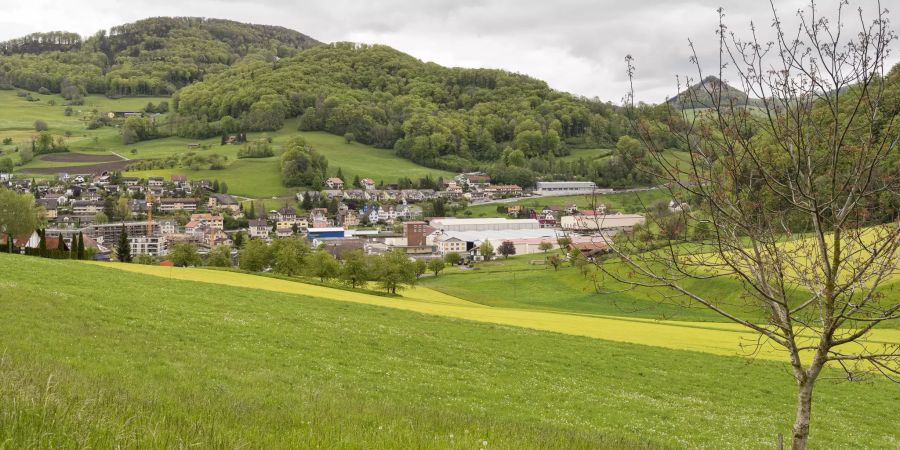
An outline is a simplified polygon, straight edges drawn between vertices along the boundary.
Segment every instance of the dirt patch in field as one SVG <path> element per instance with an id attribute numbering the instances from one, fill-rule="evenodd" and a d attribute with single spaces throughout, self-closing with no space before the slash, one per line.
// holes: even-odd
<path id="1" fill-rule="evenodd" d="M 43 161 L 77 163 L 84 163 L 91 162 L 98 163 L 115 162 L 122 161 L 121 157 L 111 154 L 98 154 L 66 153 L 55 153 L 41 156 L 40 159 Z"/>
<path id="2" fill-rule="evenodd" d="M 89 165 L 73 166 L 67 166 L 40 168 L 21 169 L 21 173 L 26 174 L 41 174 L 46 175 L 50 174 L 67 173 L 71 175 L 85 175 L 89 174 L 94 175 L 100 174 L 104 172 L 123 171 L 131 164 L 138 160 L 117 160 L 115 161 Z"/>

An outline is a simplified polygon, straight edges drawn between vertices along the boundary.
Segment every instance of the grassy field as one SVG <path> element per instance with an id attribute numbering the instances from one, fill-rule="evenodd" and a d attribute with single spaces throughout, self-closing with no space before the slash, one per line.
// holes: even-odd
<path id="1" fill-rule="evenodd" d="M 259 277 L 248 274 L 200 269 L 177 269 L 155 266 L 95 263 L 111 268 L 166 278 L 212 283 L 238 287 L 249 287 L 276 292 L 299 294 L 438 315 L 469 320 L 530 328 L 582 336 L 682 350 L 689 350 L 729 356 L 741 355 L 740 344 L 756 337 L 736 324 L 685 321 L 663 321 L 633 317 L 576 315 L 524 309 L 494 308 L 421 287 L 415 289 L 402 300 L 278 279 L 267 279 L 263 282 Z M 878 330 L 871 336 L 874 342 L 900 342 L 900 330 Z M 760 348 L 755 357 L 780 361 L 785 360 L 785 354 L 773 348 Z"/>
<path id="2" fill-rule="evenodd" d="M 0 255 L 3 325 L 0 338 L 0 447 L 103 447 L 404 448 L 771 448 L 776 432 L 787 432 L 793 411 L 793 389 L 781 363 L 663 349 L 449 318 L 363 304 L 316 299 L 320 290 L 301 295 L 146 276 L 77 263 Z M 838 384 L 824 382 L 818 387 L 811 445 L 817 448 L 891 448 L 900 437 L 890 418 L 900 397 L 893 385 L 875 379 L 868 383 Z M 434 307 L 473 308 L 465 305 L 408 300 Z"/>
<path id="3" fill-rule="evenodd" d="M 569 155 L 559 158 L 560 160 L 569 161 L 576 161 L 580 159 L 591 160 L 596 160 L 605 158 L 613 153 L 613 149 L 591 148 L 587 149 L 572 149 Z"/>
<path id="4" fill-rule="evenodd" d="M 238 145 L 221 146 L 219 137 L 202 140 L 172 137 L 123 145 L 117 128 L 106 127 L 95 130 L 86 130 L 86 118 L 92 110 L 140 110 L 149 102 L 158 103 L 166 98 L 134 98 L 112 99 L 94 96 L 85 97 L 85 105 L 75 107 L 73 116 L 64 116 L 64 99 L 58 95 L 31 94 L 41 101 L 29 102 L 16 96 L 16 91 L 0 91 L 0 139 L 10 137 L 14 141 L 9 145 L 0 145 L 0 155 L 13 155 L 15 162 L 19 160 L 13 150 L 18 146 L 30 145 L 31 138 L 35 135 L 34 122 L 39 119 L 47 122 L 51 133 L 57 136 L 65 136 L 72 152 L 92 154 L 114 152 L 130 159 L 156 159 L 191 152 L 226 155 L 230 162 L 223 170 L 215 171 L 184 168 L 133 172 L 129 175 L 144 177 L 157 176 L 185 175 L 192 179 L 217 179 L 228 183 L 231 193 L 256 198 L 266 198 L 291 194 L 293 190 L 284 188 L 280 182 L 280 165 L 277 156 L 281 150 L 281 145 L 293 136 L 302 136 L 311 145 L 328 158 L 330 175 L 334 175 L 340 167 L 348 183 L 352 181 L 354 176 L 392 183 L 403 176 L 416 180 L 429 174 L 433 177 L 453 177 L 453 173 L 424 167 L 395 155 L 392 150 L 376 148 L 358 143 L 346 143 L 344 138 L 321 132 L 297 132 L 297 120 L 288 120 L 280 131 L 265 133 L 248 133 L 248 139 L 272 138 L 277 157 L 252 160 L 237 160 Z M 88 164 L 49 162 L 36 158 L 18 169 L 58 168 L 61 172 L 70 167 L 82 167 Z M 188 151 L 187 144 L 200 144 L 201 148 Z M 57 102 L 53 107 L 49 104 L 51 100 Z"/>
<path id="5" fill-rule="evenodd" d="M 609 194 L 561 196 L 557 197 L 543 197 L 527 198 L 511 203 L 504 203 L 499 206 L 521 205 L 525 207 L 539 210 L 548 205 L 556 205 L 567 206 L 574 203 L 581 209 L 591 209 L 600 204 L 605 204 L 610 210 L 628 213 L 642 212 L 655 202 L 669 199 L 669 192 L 663 189 L 654 189 L 646 191 Z M 481 204 L 479 205 L 472 205 L 463 210 L 457 212 L 457 217 L 506 217 L 508 214 L 497 211 L 498 204 Z"/>

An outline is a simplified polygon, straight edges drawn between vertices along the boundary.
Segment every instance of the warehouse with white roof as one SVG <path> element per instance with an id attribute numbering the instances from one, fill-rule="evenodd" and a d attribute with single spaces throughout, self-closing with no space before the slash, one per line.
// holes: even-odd
<path id="1" fill-rule="evenodd" d="M 495 218 L 468 218 L 464 219 L 450 218 L 437 218 L 431 220 L 429 224 L 432 228 L 446 232 L 451 231 L 458 231 L 462 232 L 473 231 L 496 231 L 519 230 L 535 230 L 540 229 L 540 223 L 535 219 L 517 219 Z"/>

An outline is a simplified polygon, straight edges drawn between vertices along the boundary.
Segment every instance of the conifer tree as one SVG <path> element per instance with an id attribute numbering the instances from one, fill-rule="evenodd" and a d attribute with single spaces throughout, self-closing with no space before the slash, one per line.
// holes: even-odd
<path id="1" fill-rule="evenodd" d="M 130 250 L 130 245 L 128 239 L 127 232 L 123 223 L 120 236 L 116 247 L 116 251 L 117 257 L 120 262 L 129 263 L 132 261 L 132 258 Z"/>
<path id="2" fill-rule="evenodd" d="M 78 239 L 77 253 L 76 259 L 81 260 L 85 259 L 85 248 L 84 241 L 83 232 L 79 232 Z"/>

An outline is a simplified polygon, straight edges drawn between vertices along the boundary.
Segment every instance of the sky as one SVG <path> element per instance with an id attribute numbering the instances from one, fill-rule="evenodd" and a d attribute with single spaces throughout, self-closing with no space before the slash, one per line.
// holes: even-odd
<path id="1" fill-rule="evenodd" d="M 63 30 L 89 35 L 99 30 L 153 16 L 192 16 L 221 18 L 253 23 L 279 25 L 296 30 L 324 42 L 347 41 L 389 45 L 422 60 L 448 66 L 498 68 L 525 74 L 547 81 L 552 88 L 619 104 L 628 92 L 625 56 L 631 54 L 635 62 L 635 99 L 657 103 L 677 93 L 676 75 L 699 78 L 690 60 L 689 38 L 695 43 L 701 64 L 707 72 L 716 68 L 718 7 L 723 7 L 730 30 L 747 37 L 752 21 L 763 39 L 771 39 L 772 10 L 767 2 L 754 0 L 559 0 L 547 1 L 519 0 L 380 0 L 376 2 L 345 0 L 127 0 L 2 0 L 8 2 L 0 19 L 0 41 L 39 31 Z M 795 24 L 796 11 L 807 6 L 809 0 L 774 0 L 784 23 Z M 852 0 L 847 16 L 852 19 L 858 6 L 871 13 L 877 10 L 877 0 Z M 819 1 L 819 8 L 830 15 L 836 11 L 838 0 Z M 895 41 L 890 62 L 897 62 L 900 55 Z"/>

